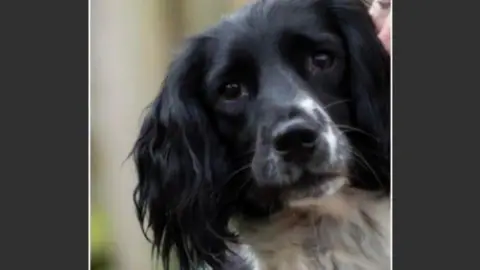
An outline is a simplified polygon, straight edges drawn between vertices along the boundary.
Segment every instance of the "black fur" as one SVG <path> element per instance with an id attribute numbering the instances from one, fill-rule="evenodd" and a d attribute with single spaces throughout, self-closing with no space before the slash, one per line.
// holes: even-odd
<path id="1" fill-rule="evenodd" d="M 345 133 L 357 156 L 350 165 L 352 185 L 359 188 L 382 192 L 388 196 L 390 191 L 390 124 L 389 57 L 376 36 L 375 28 L 363 3 L 353 0 L 265 0 L 249 5 L 205 32 L 190 39 L 180 54 L 171 65 L 160 93 L 150 106 L 132 153 L 135 161 L 139 180 L 134 196 L 138 217 L 145 230 L 151 229 L 153 233 L 152 242 L 156 252 L 163 258 L 165 269 L 169 269 L 169 259 L 172 255 L 184 270 L 189 270 L 208 265 L 216 269 L 235 269 L 229 265 L 238 265 L 235 255 L 228 250 L 227 243 L 236 241 L 236 235 L 229 230 L 227 224 L 232 216 L 241 215 L 246 218 L 262 218 L 281 208 L 281 190 L 290 186 L 280 185 L 264 189 L 249 169 L 255 154 L 259 152 L 257 135 L 262 136 L 261 128 L 281 113 L 278 108 L 285 103 L 294 87 L 303 87 L 323 103 L 339 103 L 327 111 L 338 125 L 349 125 Z M 326 77 L 315 77 L 307 72 L 301 60 L 310 49 L 311 42 L 298 37 L 321 35 L 327 31 L 340 41 L 333 49 L 340 65 Z M 241 102 L 224 104 L 218 101 L 218 88 L 232 81 L 241 81 L 249 91 L 249 98 Z M 288 72 L 288 81 L 282 72 Z"/>

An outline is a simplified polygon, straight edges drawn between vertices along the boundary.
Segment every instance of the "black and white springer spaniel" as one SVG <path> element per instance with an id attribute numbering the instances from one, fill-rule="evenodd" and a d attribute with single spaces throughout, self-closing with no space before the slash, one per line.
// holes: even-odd
<path id="1" fill-rule="evenodd" d="M 139 182 L 134 194 L 137 213 L 146 235 L 148 229 L 155 254 L 162 258 L 166 270 L 171 260 L 183 270 L 201 269 L 304 270 L 390 270 L 390 58 L 377 38 L 376 31 L 365 4 L 360 0 L 262 0 L 248 5 L 206 31 L 189 39 L 185 47 L 170 66 L 160 93 L 150 106 L 132 153 L 136 164 Z"/>

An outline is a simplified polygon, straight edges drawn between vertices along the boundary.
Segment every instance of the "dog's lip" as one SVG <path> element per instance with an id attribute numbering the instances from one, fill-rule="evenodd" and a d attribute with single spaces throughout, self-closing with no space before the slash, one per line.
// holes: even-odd
<path id="1" fill-rule="evenodd" d="M 301 179 L 292 185 L 288 188 L 284 189 L 282 195 L 284 200 L 288 201 L 290 203 L 299 200 L 301 201 L 307 198 L 311 198 L 313 200 L 317 200 L 317 199 L 326 195 L 331 195 L 332 193 L 328 192 L 328 184 L 340 179 L 340 178 L 344 178 L 343 185 L 348 185 L 348 180 L 346 180 L 347 176 L 343 173 L 331 172 L 321 174 L 322 178 L 320 175 L 315 175 L 311 178 L 305 178 Z"/>
<path id="2" fill-rule="evenodd" d="M 327 172 L 315 173 L 316 174 L 310 173 L 304 173 L 298 180 L 293 183 L 292 182 L 292 187 L 295 188 L 307 188 L 313 185 L 316 185 L 322 182 L 327 181 L 330 179 L 334 179 L 340 177 L 346 177 L 345 173 L 333 171 L 325 171 Z"/>

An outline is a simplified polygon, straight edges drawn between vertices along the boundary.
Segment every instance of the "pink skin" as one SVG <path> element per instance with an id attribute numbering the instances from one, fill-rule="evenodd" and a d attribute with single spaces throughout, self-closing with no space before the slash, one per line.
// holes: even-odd
<path id="1" fill-rule="evenodd" d="M 392 23 L 391 12 L 391 4 L 392 0 L 373 0 L 373 2 L 370 11 L 378 30 L 378 35 L 380 39 L 389 53 L 391 52 L 391 27 Z"/>

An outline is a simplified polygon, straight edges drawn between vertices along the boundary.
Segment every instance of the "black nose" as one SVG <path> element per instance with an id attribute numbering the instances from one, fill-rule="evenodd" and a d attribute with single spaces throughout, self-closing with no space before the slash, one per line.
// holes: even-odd
<path id="1" fill-rule="evenodd" d="M 286 161 L 296 161 L 303 162 L 309 159 L 316 145 L 318 136 L 318 131 L 304 122 L 300 122 L 296 121 L 282 126 L 274 133 L 274 148 Z"/>

